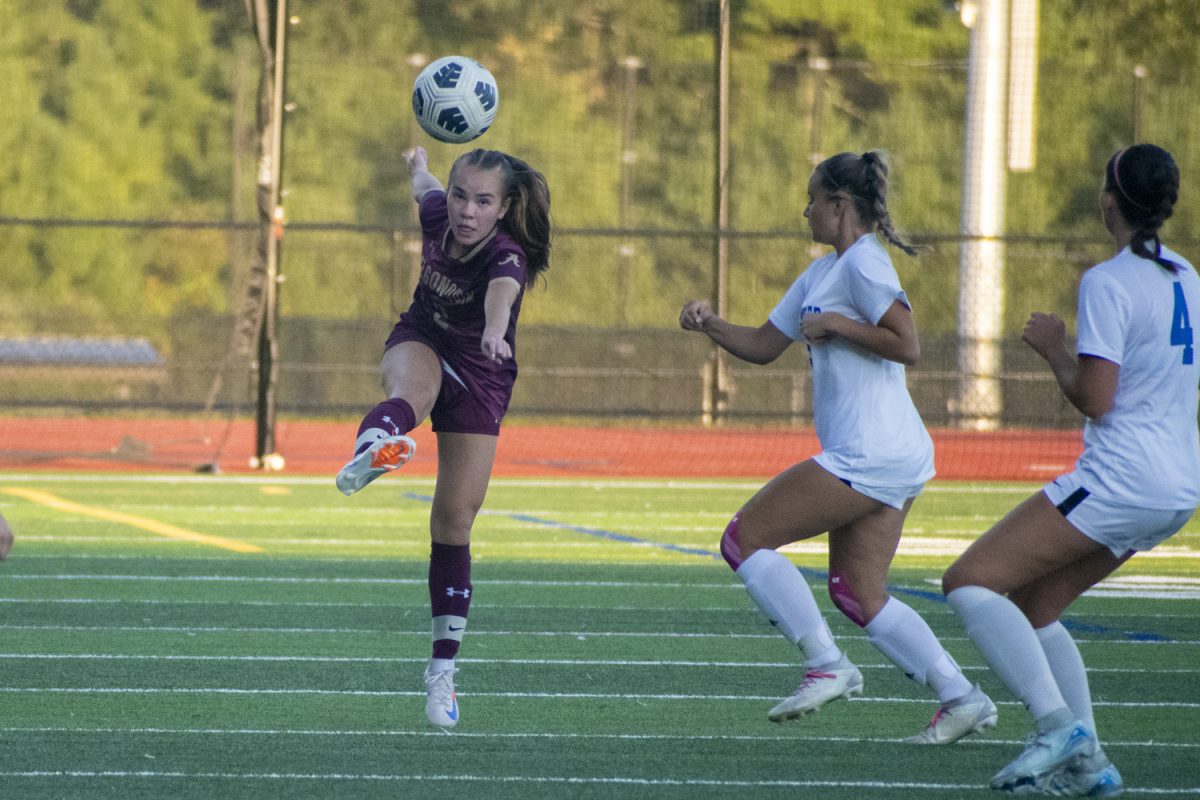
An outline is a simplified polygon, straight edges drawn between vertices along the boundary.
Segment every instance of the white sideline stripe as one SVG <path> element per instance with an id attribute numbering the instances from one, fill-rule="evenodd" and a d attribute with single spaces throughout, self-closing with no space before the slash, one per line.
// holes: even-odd
<path id="1" fill-rule="evenodd" d="M 416 543 L 392 539 L 277 538 L 270 536 L 240 534 L 240 541 L 262 545 L 293 546 L 315 549 L 332 549 L 348 547 L 388 548 L 404 551 L 416 549 Z M 898 556 L 918 557 L 923 556 L 953 557 L 961 554 L 973 540 L 964 538 L 960 540 L 938 537 L 910 537 L 902 538 L 897 551 Z M 22 541 L 29 542 L 69 544 L 102 543 L 188 544 L 180 540 L 162 540 L 149 537 L 136 537 L 92 536 L 73 534 L 23 536 Z M 1138 555 L 1142 559 L 1200 559 L 1200 552 L 1181 546 L 1164 546 Z M 483 543 L 472 546 L 480 552 L 486 553 L 491 550 L 544 550 L 547 544 L 544 540 Z M 780 552 L 803 555 L 824 554 L 828 548 L 823 539 L 813 542 L 794 543 L 779 548 Z M 604 540 L 555 542 L 554 547 L 559 550 L 604 549 L 612 544 Z M 708 528 L 656 526 L 658 532 L 701 532 Z M 242 529 L 247 526 L 241 522 L 210 522 L 205 525 L 210 528 L 231 527 Z"/>
<path id="2" fill-rule="evenodd" d="M 213 606 L 229 605 L 263 607 L 398 609 L 411 610 L 411 603 L 299 601 L 213 600 L 164 600 L 144 598 L 48 598 L 0 597 L 0 604 L 65 605 L 94 605 Z M 1195 614 L 1140 613 L 1136 614 L 1102 613 L 1088 613 L 1087 619 L 1132 619 L 1141 621 L 1149 619 L 1180 620 L 1195 620 Z M 686 613 L 744 613 L 754 611 L 748 607 L 736 606 L 703 607 L 699 606 L 679 607 L 656 605 L 654 611 Z M 524 604 L 490 603 L 472 601 L 471 609 L 530 610 L 534 611 L 561 610 L 561 606 L 553 604 Z M 645 612 L 646 606 L 602 605 L 573 605 L 572 608 L 581 611 L 612 611 Z M 922 616 L 954 616 L 953 610 L 945 608 L 930 608 L 922 610 Z"/>
<path id="3" fill-rule="evenodd" d="M 0 777 L 17 778 L 138 778 L 243 780 L 266 781 L 406 782 L 455 783 L 477 782 L 490 784 L 610 785 L 658 787 L 779 788 L 829 788 L 909 791 L 914 789 L 926 791 L 985 791 L 987 787 L 981 784 L 967 784 L 908 782 L 800 780 L 764 780 L 760 781 L 687 778 L 678 779 L 662 778 L 651 779 L 615 776 L 509 776 L 457 774 L 453 775 L 321 773 L 236 773 L 153 771 L 86 771 L 64 770 L 60 771 L 18 771 L 0 772 Z M 1137 787 L 1126 792 L 1142 794 L 1191 794 L 1200 792 L 1200 787 L 1175 789 Z"/>
<path id="4" fill-rule="evenodd" d="M 291 689 L 246 689 L 222 687 L 19 687 L 0 686 L 0 694 L 162 695 L 305 696 L 368 697 L 398 698 L 403 697 L 426 697 L 425 691 Z M 458 695 L 465 697 L 512 699 L 541 699 L 568 700 L 572 699 L 646 701 L 689 701 L 696 702 L 733 701 L 776 702 L 779 695 L 723 695 L 663 693 L 651 694 L 564 692 L 466 692 L 459 690 Z M 1200 709 L 1200 703 L 1176 702 L 1138 702 L 1094 701 L 1093 706 L 1108 708 L 1127 708 Z M 847 702 L 864 703 L 914 704 L 929 705 L 931 701 L 927 699 L 883 697 L 854 697 Z M 1025 707 L 1018 701 L 995 701 L 998 706 Z"/>
<path id="5" fill-rule="evenodd" d="M 362 578 L 201 575 L 141 575 L 78 573 L 26 573 L 6 576 L 9 581 L 80 581 L 178 583 L 225 583 L 303 585 L 348 585 L 427 586 L 426 578 Z M 1121 576 L 1120 580 L 1106 579 L 1084 595 L 1111 590 L 1114 594 L 1097 596 L 1137 597 L 1138 586 L 1146 597 L 1161 599 L 1190 599 L 1200 595 L 1200 584 L 1192 584 L 1189 579 L 1157 578 L 1150 576 Z M 615 581 L 576 581 L 478 580 L 476 586 L 518 586 L 522 588 L 550 587 L 555 588 L 607 588 L 744 590 L 741 582 L 704 583 Z M 927 578 L 926 584 L 934 585 L 936 581 Z"/>
<path id="6" fill-rule="evenodd" d="M 390 637 L 418 636 L 428 638 L 429 630 L 411 631 L 384 629 L 244 627 L 128 626 L 88 626 L 0 624 L 0 630 L 84 631 L 96 632 L 115 631 L 140 632 L 198 633 L 315 634 L 366 635 L 386 635 Z M 602 638 L 723 639 L 779 640 L 778 633 L 730 633 L 591 631 L 520 631 L 484 630 L 471 632 L 472 638 L 484 636 L 548 638 L 569 637 L 582 641 L 591 637 Z M 1106 647 L 1120 645 L 1146 645 L 1163 646 L 1200 645 L 1200 640 L 1132 640 L 1120 639 L 1090 640 L 1077 640 L 1077 645 L 1098 645 Z M 963 636 L 939 636 L 942 642 L 964 642 L 970 640 Z M 846 635 L 839 638 L 849 641 L 869 641 L 864 635 Z"/>
<path id="7" fill-rule="evenodd" d="M 89 581 L 129 581 L 197 583 L 207 582 L 226 583 L 257 583 L 295 585 L 375 585 L 428 587 L 428 578 L 347 578 L 201 575 L 183 576 L 161 575 L 77 574 L 28 573 L 4 576 L 6 580 Z M 638 588 L 743 590 L 742 583 L 710 583 L 614 581 L 539 581 L 517 580 L 478 580 L 472 582 L 478 586 L 516 586 L 524 588 L 548 587 L 563 588 Z"/>
<path id="8" fill-rule="evenodd" d="M 210 484 L 259 485 L 263 484 L 328 486 L 333 484 L 332 477 L 314 476 L 187 475 L 101 475 L 81 474 L 47 475 L 35 473 L 3 473 L 4 479 L 14 481 L 35 481 L 39 483 L 160 483 L 169 485 Z M 492 478 L 490 487 L 521 488 L 587 488 L 690 489 L 708 491 L 715 489 L 754 490 L 759 489 L 770 476 L 765 474 L 761 480 L 734 480 L 726 481 L 671 479 L 540 479 Z M 1034 481 L 996 485 L 988 482 L 946 484 L 934 483 L 926 487 L 926 492 L 998 494 L 1030 494 L 1045 483 Z M 429 477 L 405 476 L 405 486 L 433 486 L 436 479 Z"/>
<path id="9" fill-rule="evenodd" d="M 1086 592 L 1085 596 L 1098 597 L 1148 599 L 1200 599 L 1200 578 L 1174 576 L 1123 575 L 1109 577 Z M 933 586 L 940 586 L 940 579 L 926 579 L 925 584 Z M 1178 554 L 1166 554 L 1173 557 Z"/>
<path id="10" fill-rule="evenodd" d="M 126 654 L 122 653 L 0 653 L 0 660 L 16 661 L 64 660 L 158 661 L 169 662 L 189 661 L 210 662 L 381 664 L 426 664 L 429 659 L 422 657 L 319 656 Z M 462 664 L 591 667 L 657 667 L 767 669 L 799 670 L 801 662 L 755 662 L 735 661 L 571 659 L 458 658 L 455 663 Z M 1199 668 L 1137 669 L 1123 668 L 1088 668 L 1088 674 L 1114 673 L 1123 674 L 1193 674 L 1200 672 Z M 859 669 L 888 671 L 895 669 L 895 665 L 882 663 L 873 664 L 855 663 Z M 986 665 L 962 664 L 963 671 L 985 671 Z"/>
<path id="11" fill-rule="evenodd" d="M 393 737 L 441 737 L 448 734 L 443 730 L 292 729 L 156 728 L 152 727 L 138 728 L 45 726 L 41 727 L 0 727 L 0 733 L 16 734 L 29 733 L 230 736 Z M 822 735 L 816 737 L 742 734 L 665 734 L 538 732 L 475 732 L 453 731 L 452 736 L 481 739 L 555 739 L 638 741 L 729 741 L 776 742 L 787 745 L 811 739 L 823 742 L 895 744 L 904 742 L 903 738 L 838 736 Z M 1200 742 L 1166 742 L 1159 740 L 1133 741 L 1118 741 L 1105 739 L 1105 748 L 1124 747 L 1138 747 L 1200 749 Z M 974 737 L 962 740 L 961 745 L 1008 746 L 1024 744 L 1024 740 Z"/>
<path id="12" fill-rule="evenodd" d="M 427 586 L 426 578 L 364 578 L 201 575 L 140 575 L 85 573 L 25 573 L 5 576 L 8 581 L 79 581 L 185 583 L 227 583 L 305 585 L 352 585 Z M 487 580 L 479 580 L 474 583 L 479 586 L 518 586 L 524 588 L 550 587 L 557 588 L 607 588 L 744 590 L 740 582 L 706 583 L 621 581 Z M 1130 592 L 1141 590 L 1163 592 L 1174 598 L 1180 596 L 1171 591 L 1177 588 L 1183 594 L 1194 588 L 1200 593 L 1200 579 L 1168 577 L 1126 575 L 1107 579 L 1088 592 L 1110 589 L 1122 597 L 1131 596 Z M 925 584 L 936 585 L 935 579 L 926 579 Z"/>
<path id="13" fill-rule="evenodd" d="M 457 775 L 310 773 L 233 773 L 129 771 L 63 771 L 0 772 L 0 777 L 15 778 L 138 778 L 243 780 L 266 781 L 409 782 L 452 783 L 476 782 L 495 784 L 623 785 L 634 786 L 691 786 L 745 788 L 777 787 L 782 788 L 867 788 L 883 790 L 904 790 L 915 789 L 950 791 L 981 790 L 979 785 L 887 782 L 823 781 L 790 781 L 786 780 L 748 781 L 694 779 L 648 779 L 613 776 L 609 777 Z"/>
<path id="14" fill-rule="evenodd" d="M 347 608 L 412 610 L 412 603 L 301 601 L 221 600 L 130 598 L 66 598 L 0 597 L 0 604 L 62 605 L 223 606 L 229 605 L 261 607 L 342 609 Z M 655 605 L 653 610 L 662 612 L 693 613 L 731 613 L 740 614 L 752 611 L 748 606 L 692 606 L 676 607 Z M 505 610 L 562 611 L 561 604 L 516 604 L 477 602 L 472 600 L 471 609 Z M 646 612 L 647 606 L 609 605 L 571 605 L 572 610 L 610 612 L 608 611 Z M 1172 619 L 1195 619 L 1193 614 L 1168 615 L 1164 613 L 1128 615 L 1135 619 L 1161 618 Z M 1119 618 L 1125 615 L 1088 615 L 1092 616 L 1114 616 Z"/>

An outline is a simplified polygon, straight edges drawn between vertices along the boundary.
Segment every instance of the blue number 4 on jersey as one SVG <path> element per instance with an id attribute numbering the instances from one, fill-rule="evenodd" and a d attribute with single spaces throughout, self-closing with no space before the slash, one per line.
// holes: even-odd
<path id="1" fill-rule="evenodd" d="M 1183 346 L 1182 364 L 1189 365 L 1193 363 L 1194 355 L 1194 336 L 1182 284 L 1176 280 L 1174 284 L 1174 308 L 1170 336 L 1170 345 L 1175 346 Z"/>

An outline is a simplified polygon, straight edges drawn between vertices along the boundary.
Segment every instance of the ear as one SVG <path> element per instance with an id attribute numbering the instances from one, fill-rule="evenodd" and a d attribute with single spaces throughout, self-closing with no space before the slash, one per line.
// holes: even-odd
<path id="1" fill-rule="evenodd" d="M 497 219 L 499 220 L 504 218 L 511 205 L 512 201 L 510 197 L 506 197 L 501 206 Z"/>

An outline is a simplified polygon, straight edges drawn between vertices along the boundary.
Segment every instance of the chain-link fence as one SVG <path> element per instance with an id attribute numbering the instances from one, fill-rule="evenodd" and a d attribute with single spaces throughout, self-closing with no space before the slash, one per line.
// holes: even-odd
<path id="1" fill-rule="evenodd" d="M 675 326 L 683 301 L 712 295 L 722 268 L 729 319 L 756 326 L 815 254 L 802 217 L 812 165 L 834 152 L 882 147 L 893 155 L 892 212 L 907 237 L 927 246 L 919 260 L 893 253 L 922 335 L 923 358 L 909 373 L 914 397 L 932 426 L 1073 427 L 1080 424 L 1041 363 L 1018 340 L 1024 319 L 1037 308 L 1073 321 L 1078 275 L 1112 250 L 1095 210 L 1101 167 L 1115 148 L 1139 138 L 1159 142 L 1177 154 L 1186 191 L 1166 238 L 1183 253 L 1200 252 L 1194 233 L 1200 209 L 1187 190 L 1200 176 L 1200 142 L 1189 119 L 1198 99 L 1196 22 L 1185 13 L 1163 52 L 1145 53 L 1124 43 L 1122 26 L 1146 4 L 1042 2 L 1033 168 L 1007 174 L 1000 234 L 962 230 L 970 32 L 948 4 L 915 0 L 887 4 L 747 2 L 732 3 L 726 229 L 714 228 L 720 1 L 505 2 L 320 4 L 289 2 L 280 202 L 287 214 L 280 252 L 279 413 L 353 416 L 378 395 L 376 368 L 383 339 L 416 285 L 420 246 L 400 150 L 421 143 L 441 176 L 462 148 L 435 143 L 417 130 L 407 103 L 413 76 L 436 55 L 462 51 L 487 63 L 502 89 L 498 121 L 478 144 L 518 154 L 548 175 L 557 230 L 548 281 L 528 294 L 517 340 L 521 373 L 512 414 L 561 418 L 635 418 L 807 424 L 811 417 L 802 347 L 766 368 L 733 363 L 719 376 L 710 346 Z M 19 78 L 8 88 L 10 168 L 1 173 L 0 407 L 7 410 L 70 409 L 252 412 L 258 378 L 253 357 L 229 348 L 254 256 L 255 108 L 258 62 L 243 3 L 168 1 L 153 9 L 131 3 L 18 4 L 6 54 Z M 959 284 L 984 251 L 994 271 L 992 289 L 964 305 Z M 974 313 L 997 320 L 981 350 L 963 319 Z M 156 356 L 140 363 L 119 356 L 129 340 L 148 343 Z M 36 340 L 59 343 L 22 355 L 2 345 Z M 727 242 L 727 265 L 715 264 L 716 241 Z M 114 345 L 105 359 L 86 349 L 99 341 Z"/>

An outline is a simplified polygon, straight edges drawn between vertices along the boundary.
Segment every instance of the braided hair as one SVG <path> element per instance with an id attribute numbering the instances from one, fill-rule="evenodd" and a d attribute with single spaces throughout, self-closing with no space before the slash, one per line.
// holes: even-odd
<path id="1" fill-rule="evenodd" d="M 520 159 L 500 151 L 477 148 L 458 157 L 451 168 L 450 181 L 461 167 L 474 167 L 487 170 L 497 169 L 501 172 L 503 191 L 506 199 L 510 201 L 509 209 L 501 223 L 525 252 L 530 283 L 548 268 L 551 245 L 550 194 L 545 176 Z"/>
<path id="2" fill-rule="evenodd" d="M 1177 271 L 1181 266 L 1163 256 L 1158 230 L 1172 214 L 1179 193 L 1180 172 L 1171 154 L 1165 150 L 1152 144 L 1139 144 L 1121 150 L 1113 155 L 1106 166 L 1104 190 L 1115 197 L 1118 209 L 1133 230 L 1130 248 L 1134 254 L 1157 263 L 1171 272 Z"/>
<path id="3" fill-rule="evenodd" d="M 896 232 L 887 207 L 888 163 L 886 154 L 879 150 L 871 150 L 860 155 L 846 152 L 831 156 L 816 167 L 823 185 L 831 192 L 844 191 L 850 196 L 862 220 L 874 226 L 884 239 L 910 256 L 917 256 L 918 248 L 902 240 Z"/>

